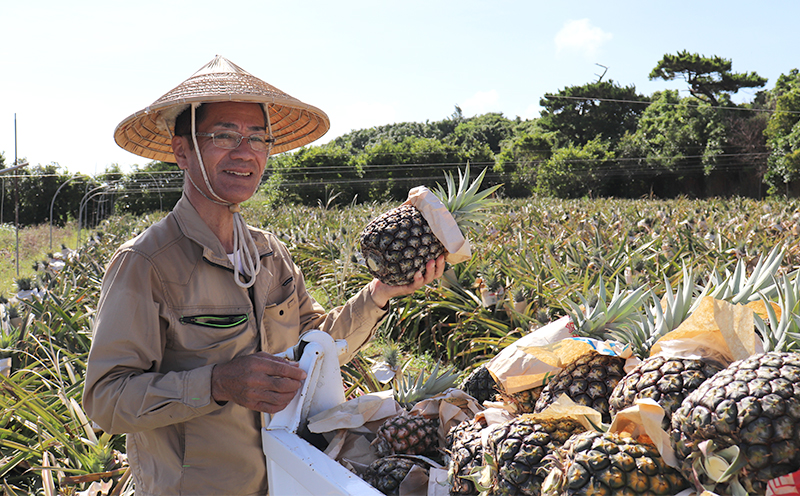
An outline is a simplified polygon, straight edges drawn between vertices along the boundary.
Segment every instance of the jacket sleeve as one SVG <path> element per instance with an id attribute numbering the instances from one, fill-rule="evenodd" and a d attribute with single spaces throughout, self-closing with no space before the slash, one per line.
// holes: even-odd
<path id="1" fill-rule="evenodd" d="M 299 300 L 300 324 L 300 333 L 313 329 L 319 329 L 330 334 L 336 339 L 345 339 L 348 343 L 348 352 L 339 357 L 341 364 L 347 363 L 364 346 L 372 339 L 380 323 L 387 314 L 388 308 L 381 308 L 375 303 L 367 286 L 363 288 L 343 305 L 335 308 L 326 313 L 317 301 L 308 293 L 302 273 L 293 263 L 286 247 L 281 244 L 284 260 L 293 266 L 294 276 L 298 283 L 297 292 Z"/>
<path id="2" fill-rule="evenodd" d="M 141 254 L 128 249 L 119 251 L 113 258 L 104 277 L 87 366 L 83 403 L 88 416 L 108 433 L 129 433 L 152 429 L 188 420 L 221 408 L 211 397 L 211 364 L 191 370 L 159 373 L 165 347 L 165 324 L 159 316 L 161 288 L 151 262 Z"/>

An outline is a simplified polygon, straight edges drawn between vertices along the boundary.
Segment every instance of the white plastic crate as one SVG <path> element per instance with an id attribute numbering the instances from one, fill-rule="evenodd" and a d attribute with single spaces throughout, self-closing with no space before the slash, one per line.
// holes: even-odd
<path id="1" fill-rule="evenodd" d="M 382 496 L 380 492 L 332 459 L 297 434 L 305 425 L 309 417 L 345 402 L 343 386 L 338 358 L 339 354 L 345 352 L 347 345 L 345 341 L 335 341 L 326 333 L 316 330 L 304 334 L 297 345 L 284 353 L 288 358 L 299 361 L 299 366 L 308 374 L 299 392 L 284 410 L 274 415 L 264 414 L 264 427 L 262 431 L 262 443 L 266 459 L 270 496 L 319 496 L 323 495 L 340 496 Z"/>

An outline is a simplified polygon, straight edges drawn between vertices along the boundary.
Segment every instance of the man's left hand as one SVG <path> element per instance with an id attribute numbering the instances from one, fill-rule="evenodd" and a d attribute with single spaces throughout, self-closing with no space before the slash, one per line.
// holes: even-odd
<path id="1" fill-rule="evenodd" d="M 376 304 L 382 308 L 386 306 L 391 298 L 410 294 L 428 284 L 441 277 L 445 268 L 445 257 L 442 255 L 435 260 L 432 260 L 427 263 L 424 276 L 421 271 L 416 272 L 413 282 L 407 285 L 397 286 L 388 285 L 376 279 L 370 282 L 371 295 Z"/>

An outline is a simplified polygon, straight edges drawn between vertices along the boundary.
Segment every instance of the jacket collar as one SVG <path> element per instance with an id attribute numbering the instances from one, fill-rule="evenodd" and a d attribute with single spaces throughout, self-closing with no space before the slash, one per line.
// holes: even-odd
<path id="1" fill-rule="evenodd" d="M 172 214 L 176 220 L 181 231 L 185 236 L 203 247 L 203 257 L 216 264 L 226 266 L 232 269 L 232 265 L 221 243 L 189 201 L 187 197 L 183 195 L 172 210 Z M 273 251 L 271 244 L 262 231 L 248 226 L 249 231 L 256 245 L 260 258 Z"/>

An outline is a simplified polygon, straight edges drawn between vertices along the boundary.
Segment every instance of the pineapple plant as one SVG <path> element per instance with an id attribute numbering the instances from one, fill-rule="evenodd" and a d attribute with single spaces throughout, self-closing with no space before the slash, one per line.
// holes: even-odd
<path id="1" fill-rule="evenodd" d="M 530 415 L 521 415 L 509 421 L 494 427 L 488 435 L 486 451 L 488 462 L 493 475 L 490 493 L 500 495 L 539 495 L 543 483 L 550 468 L 550 455 L 573 435 L 585 431 L 585 427 L 577 421 L 568 417 L 545 419 L 539 419 Z"/>
<path id="2" fill-rule="evenodd" d="M 559 449 L 554 453 L 551 471 L 543 485 L 541 495 L 547 496 L 598 495 L 675 495 L 689 487 L 688 481 L 675 469 L 666 464 L 656 447 L 645 439 L 635 439 L 625 433 L 587 431 L 573 436 Z"/>
<path id="3" fill-rule="evenodd" d="M 619 334 L 618 338 L 629 343 L 636 354 L 644 360 L 620 380 L 610 395 L 609 406 L 612 417 L 618 412 L 634 405 L 636 399 L 647 398 L 654 400 L 664 409 L 663 428 L 669 429 L 672 413 L 679 408 L 685 397 L 726 365 L 710 357 L 686 357 L 657 355 L 649 356 L 651 347 L 657 339 L 678 327 L 687 317 L 692 306 L 694 285 L 692 271 L 684 266 L 682 283 L 678 285 L 674 294 L 669 281 L 665 280 L 666 291 L 661 301 L 652 293 L 653 305 L 645 308 L 645 315 L 633 332 Z"/>
<path id="4" fill-rule="evenodd" d="M 419 271 L 424 273 L 427 262 L 436 259 L 447 251 L 445 247 L 433 232 L 428 222 L 414 205 L 403 204 L 375 218 L 361 231 L 360 246 L 368 271 L 376 278 L 389 285 L 405 285 L 413 282 L 415 274 Z M 502 185 L 497 185 L 478 191 L 486 172 L 485 168 L 473 183 L 469 183 L 469 166 L 463 174 L 459 171 L 458 187 L 451 174 L 446 174 L 447 191 L 440 186 L 432 191 L 442 202 L 463 234 L 470 227 L 475 227 L 485 219 L 486 215 L 482 210 L 494 204 L 488 197 Z"/>
<path id="5" fill-rule="evenodd" d="M 640 321 L 638 329 L 632 333 L 616 336 L 629 342 L 643 361 L 623 378 L 612 392 L 609 402 L 612 415 L 632 405 L 637 398 L 650 398 L 661 405 L 665 413 L 661 426 L 669 430 L 672 415 L 681 405 L 686 396 L 708 379 L 728 365 L 712 357 L 647 356 L 650 348 L 657 339 L 678 327 L 696 307 L 702 297 L 708 294 L 736 303 L 746 302 L 756 295 L 776 292 L 777 287 L 774 281 L 774 274 L 780 266 L 784 250 L 776 246 L 766 257 L 760 256 L 749 277 L 745 277 L 745 264 L 740 260 L 734 272 L 724 279 L 716 273 L 695 299 L 693 294 L 694 286 L 692 270 L 684 267 L 682 283 L 678 285 L 674 294 L 669 281 L 665 280 L 666 293 L 660 302 L 653 294 L 654 305 L 645 308 L 647 317 Z"/>

